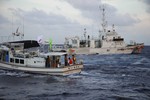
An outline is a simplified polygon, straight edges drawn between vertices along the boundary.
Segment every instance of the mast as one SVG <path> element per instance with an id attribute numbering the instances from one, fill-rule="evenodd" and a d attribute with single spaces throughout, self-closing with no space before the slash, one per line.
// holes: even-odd
<path id="1" fill-rule="evenodd" d="M 85 45 L 87 45 L 86 35 L 87 31 L 86 33 L 86 28 L 84 28 L 84 33 L 85 41 Z"/>
<path id="2" fill-rule="evenodd" d="M 13 14 L 12 16 L 12 29 L 13 41 L 14 41 L 15 32 L 14 34 L 13 32 Z"/>
<path id="3" fill-rule="evenodd" d="M 104 3 L 101 7 L 100 5 L 100 9 L 102 12 L 102 25 L 101 23 L 102 27 L 104 33 L 105 31 L 106 33 L 107 27 L 106 14 L 105 10 L 105 6 Z"/>
<path id="4" fill-rule="evenodd" d="M 23 19 L 23 33 L 21 34 L 21 38 L 23 41 L 24 37 L 24 16 Z"/>
<path id="5" fill-rule="evenodd" d="M 86 28 L 84 28 L 84 32 L 85 42 L 86 40 L 86 35 L 87 31 L 86 33 Z"/>

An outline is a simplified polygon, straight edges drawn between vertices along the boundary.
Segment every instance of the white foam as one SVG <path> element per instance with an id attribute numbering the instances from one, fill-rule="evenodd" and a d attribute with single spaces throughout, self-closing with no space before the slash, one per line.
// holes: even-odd
<path id="1" fill-rule="evenodd" d="M 150 59 L 146 58 L 142 58 L 133 63 L 134 65 L 143 64 L 150 64 Z"/>

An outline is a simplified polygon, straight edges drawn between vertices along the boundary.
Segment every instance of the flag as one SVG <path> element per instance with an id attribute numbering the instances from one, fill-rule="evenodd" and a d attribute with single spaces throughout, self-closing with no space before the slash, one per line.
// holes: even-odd
<path id="1" fill-rule="evenodd" d="M 69 54 L 71 54 L 75 53 L 75 50 L 74 50 L 70 48 L 69 50 Z"/>
<path id="2" fill-rule="evenodd" d="M 52 39 L 50 38 L 49 43 L 50 51 L 52 48 Z"/>
<path id="3" fill-rule="evenodd" d="M 16 33 L 18 33 L 19 27 L 16 29 Z"/>
<path id="4" fill-rule="evenodd" d="M 37 42 L 39 43 L 43 43 L 43 36 L 41 35 L 37 37 Z"/>

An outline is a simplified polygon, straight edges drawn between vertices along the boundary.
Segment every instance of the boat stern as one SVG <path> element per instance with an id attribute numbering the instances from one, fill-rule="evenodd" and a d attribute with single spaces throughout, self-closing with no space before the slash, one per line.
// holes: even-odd
<path id="1" fill-rule="evenodd" d="M 144 43 L 140 43 L 142 44 L 137 44 L 134 48 L 132 54 L 140 54 L 142 51 L 144 47 Z"/>

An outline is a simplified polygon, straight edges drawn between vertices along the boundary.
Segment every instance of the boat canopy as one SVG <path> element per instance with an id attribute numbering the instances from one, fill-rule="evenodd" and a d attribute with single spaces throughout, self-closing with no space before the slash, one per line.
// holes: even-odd
<path id="1" fill-rule="evenodd" d="M 40 46 L 36 40 L 25 40 L 21 41 L 17 41 L 9 42 L 10 43 L 23 43 L 24 45 L 24 49 L 32 48 L 35 47 L 39 47 Z"/>
<path id="2" fill-rule="evenodd" d="M 41 53 L 39 54 L 43 57 L 52 56 L 62 56 L 68 53 L 58 52 L 50 52 L 48 53 Z"/>
<path id="3" fill-rule="evenodd" d="M 1 50 L 9 51 L 9 48 L 3 45 L 1 45 L 0 47 L 0 51 Z"/>

